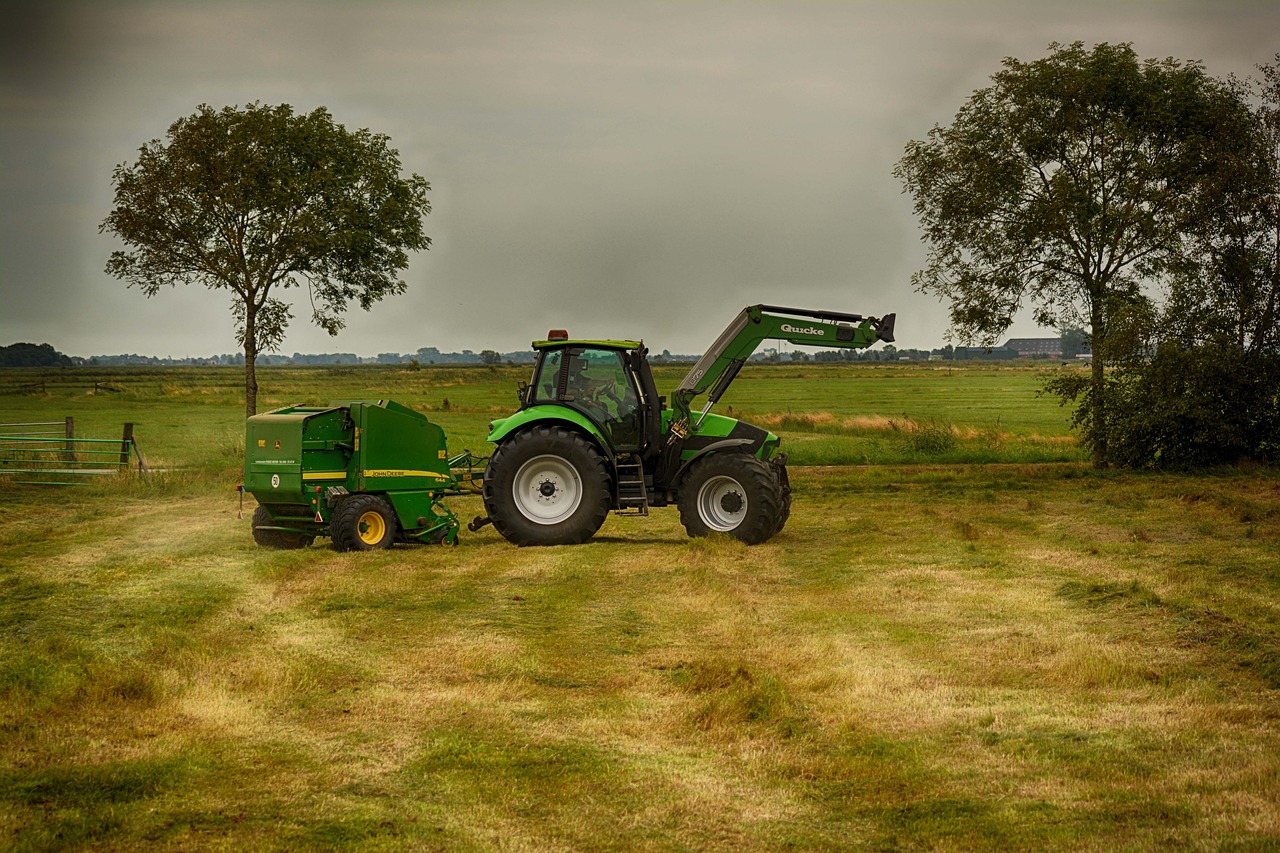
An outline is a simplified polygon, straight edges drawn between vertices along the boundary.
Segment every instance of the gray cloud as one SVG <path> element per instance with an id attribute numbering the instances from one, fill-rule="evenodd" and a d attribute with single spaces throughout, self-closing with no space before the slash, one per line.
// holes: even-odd
<path id="1" fill-rule="evenodd" d="M 47 341 L 72 354 L 132 351 L 162 355 L 199 355 L 235 350 L 226 296 L 190 289 L 147 299 L 101 272 L 114 242 L 96 232 L 111 203 L 110 170 L 199 104 L 290 103 L 302 110 L 325 104 L 340 122 L 389 134 L 405 165 L 433 182 L 432 251 L 415 257 L 406 275 L 410 293 L 349 316 L 349 327 L 335 340 L 307 325 L 304 299 L 283 351 L 411 351 L 419 347 L 519 349 L 554 325 L 585 335 L 643 337 L 655 348 L 698 352 L 741 305 L 765 301 L 875 313 L 897 311 L 902 346 L 937 346 L 946 328 L 946 308 L 911 291 L 908 278 L 924 259 L 909 202 L 890 173 L 906 142 L 949 117 L 1009 54 L 1034 59 L 1050 41 L 1132 41 L 1141 55 L 1203 60 L 1211 74 L 1246 73 L 1275 54 L 1280 7 L 1259 2 L 978 2 L 594 3 L 548 0 L 505 3 L 204 3 L 34 4 L 19 6 L 5 35 L 0 93 L 0 342 Z"/>

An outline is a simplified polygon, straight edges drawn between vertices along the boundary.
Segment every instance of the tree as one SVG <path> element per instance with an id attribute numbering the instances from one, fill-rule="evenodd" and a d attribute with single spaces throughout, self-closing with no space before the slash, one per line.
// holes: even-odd
<path id="1" fill-rule="evenodd" d="M 1109 393 L 1115 403 L 1108 430 L 1113 438 L 1108 451 L 1115 463 L 1136 467 L 1182 468 L 1231 463 L 1243 458 L 1280 460 L 1280 275 L 1280 53 L 1271 66 L 1259 66 L 1263 79 L 1249 83 L 1232 80 L 1233 92 L 1253 109 L 1233 136 L 1222 132 L 1208 143 L 1224 149 L 1217 155 L 1218 167 L 1193 196 L 1194 216 L 1186 234 L 1186 259 L 1170 282 L 1170 292 L 1160 317 L 1145 330 L 1143 348 L 1150 356 L 1124 365 L 1109 380 Z"/>
<path id="2" fill-rule="evenodd" d="M 1280 360 L 1276 355 L 1254 355 L 1221 340 L 1191 341 L 1169 338 L 1159 342 L 1150 358 L 1117 371 L 1107 377 L 1110 398 L 1108 460 L 1117 466 L 1138 468 L 1183 469 L 1232 464 L 1244 459 L 1280 461 Z"/>
<path id="3" fill-rule="evenodd" d="M 337 124 L 324 107 L 297 116 L 290 105 L 268 106 L 255 103 L 242 108 L 200 106 L 196 113 L 171 124 L 165 141 L 154 140 L 141 147 L 136 163 L 119 165 L 114 172 L 115 205 L 99 229 L 117 235 L 129 248 L 112 253 L 105 270 L 152 297 L 165 285 L 197 283 L 233 292 L 232 310 L 245 358 L 246 414 L 254 415 L 258 389 L 254 364 L 259 353 L 278 350 L 293 313 L 278 291 L 306 285 L 314 323 L 334 336 L 344 325 L 343 314 L 351 300 L 367 310 L 380 298 L 406 290 L 398 275 L 408 264 L 408 251 L 427 250 L 431 241 L 423 234 L 422 217 L 430 211 L 427 182 L 417 174 L 402 178 L 399 156 L 386 137 L 363 129 L 352 132 Z"/>
<path id="4" fill-rule="evenodd" d="M 71 358 L 56 350 L 48 343 L 36 344 L 19 342 L 8 346 L 0 346 L 0 367 L 67 367 L 73 364 Z"/>
<path id="5" fill-rule="evenodd" d="M 1188 238 L 1189 261 L 1174 281 L 1169 313 L 1179 337 L 1191 333 L 1250 354 L 1280 351 L 1280 53 L 1270 65 L 1258 65 L 1263 79 L 1248 82 L 1232 79 L 1233 91 L 1243 104 L 1252 102 L 1253 108 L 1231 138 L 1223 134 L 1208 143 L 1223 150 L 1217 153 L 1220 165 L 1195 199 L 1196 205 Z M 1235 143 L 1238 138 L 1248 139 L 1248 147 Z"/>
<path id="6" fill-rule="evenodd" d="M 1062 359 L 1073 359 L 1078 355 L 1087 354 L 1091 352 L 1088 332 L 1077 326 L 1069 326 L 1060 330 L 1060 341 L 1062 349 Z"/>
<path id="7" fill-rule="evenodd" d="M 993 344 L 1023 306 L 1032 307 L 1036 321 L 1046 326 L 1083 325 L 1090 331 L 1093 370 L 1077 416 L 1097 465 L 1107 464 L 1105 364 L 1130 354 L 1119 345 L 1134 338 L 1122 326 L 1149 310 L 1142 284 L 1166 279 L 1180 264 L 1193 193 L 1215 165 L 1206 148 L 1221 123 L 1235 118 L 1240 101 L 1193 62 L 1138 60 L 1130 45 L 1099 44 L 1089 51 L 1079 42 L 1066 46 L 1050 44 L 1050 56 L 1028 64 L 1008 57 L 990 86 L 974 93 L 947 127 L 934 126 L 925 141 L 911 140 L 894 171 L 910 192 L 929 247 L 927 267 L 912 277 L 917 289 L 950 300 L 951 323 L 965 338 Z"/>

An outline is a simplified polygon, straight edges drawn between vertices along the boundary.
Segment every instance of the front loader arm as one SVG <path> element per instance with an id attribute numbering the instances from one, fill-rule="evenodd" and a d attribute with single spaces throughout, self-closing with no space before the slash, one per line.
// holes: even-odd
<path id="1" fill-rule="evenodd" d="M 722 397 L 742 366 L 763 340 L 783 340 L 794 344 L 854 348 L 865 348 L 879 341 L 892 342 L 895 314 L 888 314 L 880 318 L 835 312 L 815 311 L 756 304 L 743 309 L 699 360 L 672 394 L 672 424 L 677 429 L 687 429 L 692 401 L 702 393 L 708 393 L 708 400 L 702 411 L 703 416 Z"/>

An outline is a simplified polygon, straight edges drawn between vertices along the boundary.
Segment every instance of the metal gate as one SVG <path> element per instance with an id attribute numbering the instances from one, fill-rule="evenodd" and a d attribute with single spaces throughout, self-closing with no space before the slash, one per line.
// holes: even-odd
<path id="1" fill-rule="evenodd" d="M 133 437 L 133 423 L 125 423 L 121 439 L 77 438 L 74 434 L 74 419 L 68 416 L 64 421 L 0 424 L 0 476 L 15 477 L 11 482 L 36 485 L 84 485 L 103 475 L 116 475 L 129 470 L 135 457 L 140 471 L 147 469 Z"/>

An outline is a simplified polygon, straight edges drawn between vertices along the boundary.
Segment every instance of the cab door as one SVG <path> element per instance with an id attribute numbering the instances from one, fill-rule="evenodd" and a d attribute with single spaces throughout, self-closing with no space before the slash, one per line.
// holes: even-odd
<path id="1" fill-rule="evenodd" d="M 639 397 L 630 372 L 625 365 L 623 351 L 603 348 L 573 347 L 566 351 L 561 367 L 562 389 L 560 402 L 574 407 L 598 423 L 613 445 L 614 451 L 634 451 L 640 448 L 643 432 L 643 422 Z"/>

